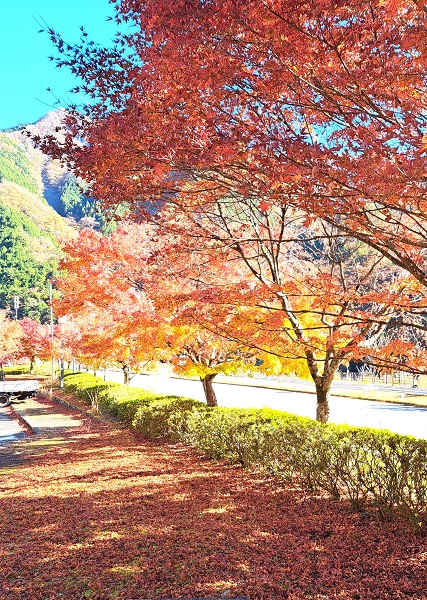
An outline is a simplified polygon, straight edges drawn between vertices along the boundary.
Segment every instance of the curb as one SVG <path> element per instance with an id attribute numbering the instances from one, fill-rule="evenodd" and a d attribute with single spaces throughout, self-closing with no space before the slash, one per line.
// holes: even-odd
<path id="1" fill-rule="evenodd" d="M 23 412 L 18 406 L 12 404 L 9 406 L 13 416 L 24 429 L 25 436 L 40 435 L 42 432 L 41 428 L 33 426 Z M 104 420 L 78 406 L 72 404 L 56 396 L 42 392 L 35 395 L 35 400 L 39 398 L 48 400 L 52 400 L 57 403 L 67 407 L 99 422 L 104 422 Z"/>
<path id="2" fill-rule="evenodd" d="M 25 436 L 30 435 L 37 435 L 41 433 L 39 429 L 32 426 L 27 420 L 20 410 L 15 406 L 11 403 L 10 408 L 13 416 L 24 429 Z"/>
<path id="3" fill-rule="evenodd" d="M 398 398 L 382 398 L 368 397 L 361 395 L 349 393 L 343 393 L 338 389 L 331 389 L 330 397 L 341 397 L 350 399 L 389 404 L 397 404 L 405 406 L 410 406 L 418 408 L 427 408 L 427 406 L 425 405 L 414 402 L 402 400 Z M 268 383 L 259 382 L 250 383 L 235 381 L 215 381 L 216 384 L 222 385 L 222 384 L 260 388 L 296 393 L 302 393 L 316 395 L 316 391 L 301 388 L 297 389 L 291 387 L 285 383 L 281 384 Z M 386 393 L 392 393 L 392 390 L 385 390 Z M 409 388 L 408 390 L 405 394 L 409 393 Z M 398 394 L 399 392 L 394 392 Z"/>
<path id="4" fill-rule="evenodd" d="M 38 394 L 38 396 L 49 400 L 52 400 L 57 403 L 80 413 L 100 423 L 107 424 L 111 423 L 109 419 L 103 416 L 101 412 L 98 415 L 86 410 L 82 407 L 71 403 L 59 397 L 48 393 L 42 392 Z M 120 422 L 113 419 L 116 423 L 120 424 Z"/>
<path id="5" fill-rule="evenodd" d="M 89 412 L 78 406 L 72 404 L 62 399 L 57 396 L 48 394 L 43 392 L 38 396 L 46 399 L 55 401 L 57 403 L 77 411 L 93 419 L 101 421 L 97 416 Z"/>

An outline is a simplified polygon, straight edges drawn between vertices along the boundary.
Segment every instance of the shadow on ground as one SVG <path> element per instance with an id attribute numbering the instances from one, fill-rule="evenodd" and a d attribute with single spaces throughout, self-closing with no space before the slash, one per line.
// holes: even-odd
<path id="1" fill-rule="evenodd" d="M 305 493 L 262 474 L 245 472 L 241 468 L 211 461 L 181 444 L 149 442 L 131 434 L 87 419 L 82 426 L 45 439 L 38 436 L 10 445 L 8 475 L 2 477 L 0 556 L 0 597 L 16 600 L 89 598 L 98 600 L 187 599 L 247 597 L 251 600 L 344 600 L 396 600 L 402 598 L 425 600 L 425 583 L 427 575 L 427 541 L 416 537 L 404 522 L 381 523 L 372 516 L 352 513 L 348 504 Z"/>

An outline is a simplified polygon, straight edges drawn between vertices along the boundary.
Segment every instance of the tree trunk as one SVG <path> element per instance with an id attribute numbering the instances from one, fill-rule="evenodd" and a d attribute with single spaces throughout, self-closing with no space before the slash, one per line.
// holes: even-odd
<path id="1" fill-rule="evenodd" d="M 209 374 L 204 377 L 201 377 L 201 379 L 206 399 L 207 406 L 213 407 L 218 406 L 216 395 L 212 384 L 214 377 L 215 379 L 216 374 Z"/>
<path id="2" fill-rule="evenodd" d="M 316 420 L 322 423 L 328 423 L 329 413 L 330 385 L 326 389 L 319 385 L 316 388 L 317 401 L 316 408 Z"/>
<path id="3" fill-rule="evenodd" d="M 29 373 L 31 374 L 33 373 L 34 363 L 34 358 L 31 358 L 30 360 L 30 364 Z"/>
<path id="4" fill-rule="evenodd" d="M 123 366 L 124 380 L 124 384 L 127 385 L 130 383 L 130 366 L 127 364 Z"/>

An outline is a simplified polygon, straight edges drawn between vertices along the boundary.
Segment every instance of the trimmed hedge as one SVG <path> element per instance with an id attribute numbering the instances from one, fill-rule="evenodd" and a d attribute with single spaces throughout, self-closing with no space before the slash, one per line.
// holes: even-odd
<path id="1" fill-rule="evenodd" d="M 80 399 L 88 403 L 105 409 L 121 421 L 134 428 L 150 439 L 165 437 L 172 437 L 176 439 L 181 439 L 182 429 L 185 420 L 182 416 L 196 408 L 203 410 L 204 404 L 195 400 L 172 396 L 166 396 L 153 393 L 143 389 L 111 382 L 105 382 L 102 378 L 94 376 L 88 373 L 68 374 L 64 379 L 64 388 Z"/>
<path id="2" fill-rule="evenodd" d="M 66 390 L 87 401 L 96 394 L 100 405 L 150 439 L 169 437 L 181 441 L 197 448 L 213 459 L 222 459 L 254 469 L 262 469 L 287 482 L 296 482 L 312 492 L 326 492 L 336 498 L 348 499 L 356 511 L 373 505 L 382 519 L 389 519 L 398 514 L 408 520 L 419 534 L 427 535 L 427 441 L 380 430 L 319 423 L 313 420 L 270 409 L 256 409 L 208 408 L 204 403 L 180 397 L 156 395 L 144 390 L 106 382 L 89 374 L 68 375 L 65 379 Z"/>
<path id="3" fill-rule="evenodd" d="M 28 374 L 29 372 L 29 365 L 18 365 L 20 366 L 16 366 L 10 367 L 4 366 L 3 369 L 2 369 L 5 375 L 19 375 Z"/>
<path id="4" fill-rule="evenodd" d="M 42 363 L 39 365 L 33 365 L 32 373 L 30 373 L 30 363 L 26 363 L 22 365 L 6 366 L 2 367 L 6 377 L 9 375 L 42 375 L 51 376 L 51 365 L 46 363 Z"/>

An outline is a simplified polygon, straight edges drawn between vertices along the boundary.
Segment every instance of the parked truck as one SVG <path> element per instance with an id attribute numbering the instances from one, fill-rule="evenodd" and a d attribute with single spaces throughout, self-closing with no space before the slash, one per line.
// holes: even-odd
<path id="1" fill-rule="evenodd" d="M 11 380 L 9 381 L 0 381 L 0 407 L 6 407 L 16 400 L 21 401 L 26 398 L 35 396 L 39 389 L 39 382 L 36 380 Z"/>

